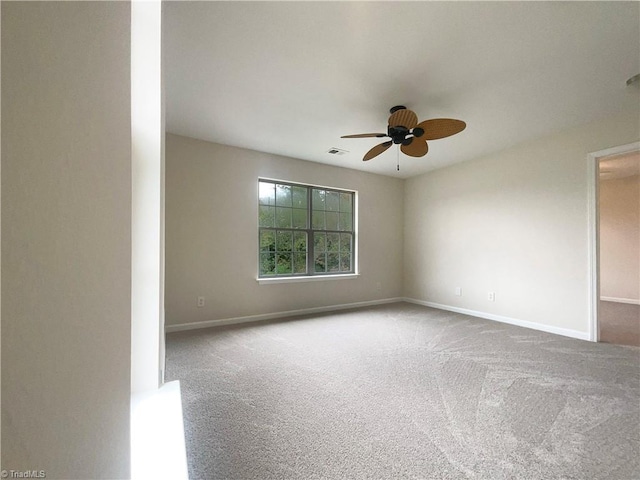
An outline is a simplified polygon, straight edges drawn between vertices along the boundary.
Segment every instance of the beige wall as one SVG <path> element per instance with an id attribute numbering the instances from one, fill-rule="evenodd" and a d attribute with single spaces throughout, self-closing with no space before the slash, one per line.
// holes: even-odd
<path id="1" fill-rule="evenodd" d="M 396 297 L 402 295 L 402 266 L 403 184 L 402 180 L 231 147 L 169 134 L 166 140 L 166 324 L 172 325 L 351 303 Z M 359 197 L 359 255 L 361 276 L 357 278 L 311 282 L 262 285 L 257 283 L 257 177 L 264 177 L 357 190 Z M 206 296 L 205 308 L 196 308 L 196 296 Z"/>
<path id="2" fill-rule="evenodd" d="M 48 478 L 125 478 L 129 476 L 131 184 L 130 105 L 130 4 L 126 2 L 2 2 L 2 234 L 2 469 L 12 470 L 45 470 Z"/>
<path id="3" fill-rule="evenodd" d="M 412 298 L 587 334 L 588 330 L 588 170 L 587 153 L 638 140 L 638 115 L 631 115 L 591 124 L 526 143 L 487 157 L 441 169 L 407 181 L 405 189 L 405 296 Z M 488 300 L 490 290 L 496 294 L 495 303 Z M 454 296 L 458 286 L 463 288 L 463 296 Z"/>
<path id="4" fill-rule="evenodd" d="M 640 297 L 640 175 L 636 175 L 623 178 L 601 180 L 599 186 L 600 242 L 600 289 L 601 297 L 606 297 L 639 301 Z"/>

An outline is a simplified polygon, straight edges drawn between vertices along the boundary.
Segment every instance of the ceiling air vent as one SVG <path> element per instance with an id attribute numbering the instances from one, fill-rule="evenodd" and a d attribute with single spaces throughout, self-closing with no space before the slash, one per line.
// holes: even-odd
<path id="1" fill-rule="evenodd" d="M 349 152 L 347 151 L 333 147 L 326 152 L 333 155 L 343 155 Z"/>

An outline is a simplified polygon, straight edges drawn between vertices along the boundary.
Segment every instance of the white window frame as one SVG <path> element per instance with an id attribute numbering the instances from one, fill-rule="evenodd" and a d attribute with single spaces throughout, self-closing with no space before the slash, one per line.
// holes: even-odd
<path id="1" fill-rule="evenodd" d="M 358 191 L 349 189 L 298 182 L 287 180 L 259 177 L 257 184 L 256 206 L 258 210 L 256 217 L 257 231 L 255 237 L 257 242 L 255 246 L 256 256 L 256 280 L 261 284 L 274 284 L 281 283 L 354 279 L 359 277 L 358 264 Z M 303 231 L 307 233 L 307 269 L 306 273 L 293 274 L 269 275 L 260 276 L 261 255 L 260 244 L 260 232 L 271 227 L 261 227 L 259 214 L 260 200 L 259 188 L 261 182 L 265 182 L 307 188 L 307 228 L 290 229 L 294 231 Z M 314 229 L 312 225 L 312 215 L 313 205 L 312 194 L 314 188 L 342 193 L 352 194 L 352 229 L 347 231 L 341 230 Z M 351 250 L 351 272 L 314 272 L 314 232 L 333 233 L 347 233 L 352 235 Z M 274 226 L 273 230 L 278 230 L 278 226 Z M 280 230 L 290 230 L 287 227 Z"/>

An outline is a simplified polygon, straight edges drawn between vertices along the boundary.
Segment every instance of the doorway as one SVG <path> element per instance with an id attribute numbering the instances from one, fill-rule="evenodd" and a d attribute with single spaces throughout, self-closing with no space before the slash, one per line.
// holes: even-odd
<path id="1" fill-rule="evenodd" d="M 593 240 L 591 245 L 593 266 L 591 295 L 592 305 L 592 340 L 615 344 L 640 346 L 640 144 L 636 143 L 590 154 L 590 168 L 593 176 L 591 201 L 593 212 L 591 226 Z"/>

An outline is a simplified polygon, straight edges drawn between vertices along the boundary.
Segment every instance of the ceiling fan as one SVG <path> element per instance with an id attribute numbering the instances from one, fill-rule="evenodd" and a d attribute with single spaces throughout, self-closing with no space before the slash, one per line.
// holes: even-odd
<path id="1" fill-rule="evenodd" d="M 427 154 L 428 150 L 427 140 L 434 140 L 447 137 L 458 133 L 466 128 L 466 123 L 460 120 L 444 118 L 432 119 L 418 123 L 417 114 L 403 106 L 395 106 L 389 110 L 391 114 L 388 121 L 387 133 L 368 133 L 342 136 L 341 138 L 360 138 L 375 137 L 382 138 L 387 137 L 392 139 L 372 147 L 363 157 L 363 161 L 367 161 L 381 154 L 394 144 L 399 144 L 402 152 L 408 156 L 421 157 Z"/>

